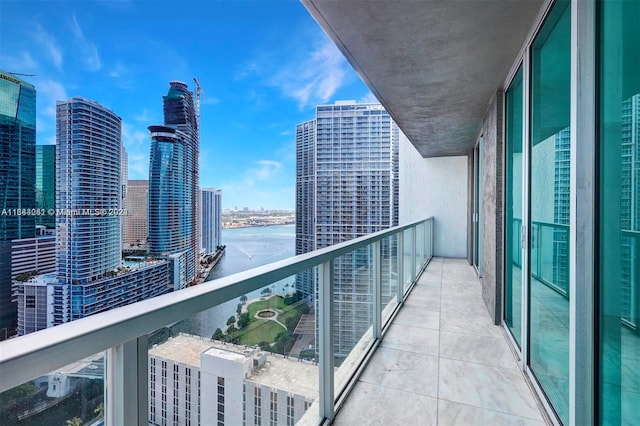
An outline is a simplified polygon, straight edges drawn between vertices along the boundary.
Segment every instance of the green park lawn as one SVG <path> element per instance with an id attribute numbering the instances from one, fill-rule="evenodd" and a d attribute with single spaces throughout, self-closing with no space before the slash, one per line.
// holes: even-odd
<path id="1" fill-rule="evenodd" d="M 255 318 L 255 314 L 259 311 L 266 309 L 273 309 L 278 311 L 278 321 L 285 325 L 290 317 L 294 319 L 296 325 L 302 315 L 303 306 L 299 303 L 289 305 L 285 305 L 283 297 L 275 296 L 267 300 L 262 300 L 252 303 L 247 307 L 250 317 L 250 323 L 246 328 L 239 331 L 239 340 L 240 344 L 250 346 L 257 345 L 261 342 L 275 342 L 277 335 L 285 331 L 281 325 L 271 320 L 260 320 Z M 290 333 L 294 332 L 291 328 Z"/>

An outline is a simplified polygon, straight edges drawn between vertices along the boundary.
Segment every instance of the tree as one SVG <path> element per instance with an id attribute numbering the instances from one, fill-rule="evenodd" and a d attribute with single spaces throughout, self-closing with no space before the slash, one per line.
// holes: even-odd
<path id="1" fill-rule="evenodd" d="M 223 331 L 219 328 L 217 328 L 214 332 L 212 336 L 212 339 L 215 340 L 223 340 L 221 339 L 225 336 L 224 335 Z"/>
<path id="2" fill-rule="evenodd" d="M 285 323 L 288 330 L 293 331 L 295 328 L 298 322 L 297 318 L 295 317 L 290 317 L 286 319 Z"/>
<path id="3" fill-rule="evenodd" d="M 38 391 L 31 381 L 6 391 L 0 394 L 0 413 L 6 412 L 22 404 L 28 404 L 31 399 Z"/>
<path id="4" fill-rule="evenodd" d="M 242 309 L 242 305 L 243 307 L 242 303 L 240 303 L 237 305 L 237 309 L 236 311 L 239 316 L 241 315 Z"/>
<path id="5" fill-rule="evenodd" d="M 77 417 L 74 417 L 74 418 L 67 420 L 66 421 L 66 425 L 69 426 L 82 426 L 83 422 L 81 418 Z"/>
<path id="6" fill-rule="evenodd" d="M 250 317 L 249 313 L 245 313 L 241 314 L 238 320 L 238 326 L 240 329 L 244 328 L 248 326 L 250 322 Z"/>
<path id="7" fill-rule="evenodd" d="M 226 324 L 229 326 L 235 323 L 236 321 L 236 320 L 235 316 L 230 316 L 232 317 L 229 317 Z"/>
<path id="8" fill-rule="evenodd" d="M 240 302 L 243 304 L 247 302 L 248 298 L 246 295 L 242 295 L 240 298 Z"/>
<path id="9" fill-rule="evenodd" d="M 96 408 L 94 411 L 94 413 L 101 417 L 103 416 L 104 412 L 104 404 L 102 401 Z"/>
<path id="10" fill-rule="evenodd" d="M 38 271 L 36 270 L 32 270 L 34 271 L 30 271 L 19 274 L 15 277 L 15 280 L 21 282 L 25 282 L 32 278 L 33 277 L 38 275 Z"/>

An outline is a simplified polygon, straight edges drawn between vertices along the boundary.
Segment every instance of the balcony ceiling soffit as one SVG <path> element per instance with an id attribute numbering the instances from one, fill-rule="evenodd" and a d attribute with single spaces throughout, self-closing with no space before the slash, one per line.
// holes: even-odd
<path id="1" fill-rule="evenodd" d="M 474 145 L 482 126 L 482 120 L 491 98 L 497 89 L 501 88 L 544 2 L 529 0 L 512 1 L 498 0 L 436 1 L 302 0 L 305 6 L 335 43 L 423 157 L 465 155 Z"/>

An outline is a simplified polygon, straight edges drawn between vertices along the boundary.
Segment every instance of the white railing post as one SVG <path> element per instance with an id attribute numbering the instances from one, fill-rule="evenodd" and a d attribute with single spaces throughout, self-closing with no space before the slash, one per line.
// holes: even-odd
<path id="1" fill-rule="evenodd" d="M 333 261 L 329 260 L 322 263 L 319 267 L 319 277 L 318 302 L 319 310 L 318 314 L 319 334 L 319 370 L 320 368 L 319 387 L 320 417 L 332 421 L 334 416 L 334 358 L 333 354 L 334 350 L 333 331 L 333 301 L 334 297 L 333 280 Z"/>
<path id="2" fill-rule="evenodd" d="M 417 275 L 416 272 L 416 261 L 415 263 L 417 253 L 416 240 L 417 237 L 416 226 L 411 227 L 412 242 L 412 246 L 411 267 L 411 272 L 412 282 L 414 281 Z"/>
<path id="3" fill-rule="evenodd" d="M 430 242 L 429 240 L 430 248 L 430 258 L 434 256 L 434 246 L 435 230 L 434 219 L 432 218 L 427 220 L 430 225 Z"/>
<path id="4" fill-rule="evenodd" d="M 404 300 L 404 231 L 397 232 L 397 252 L 398 268 L 397 277 L 398 281 L 397 296 L 397 301 L 398 305 L 402 304 Z"/>
<path id="5" fill-rule="evenodd" d="M 420 225 L 422 229 L 422 233 L 421 240 L 416 242 L 417 247 L 419 247 L 419 255 L 420 262 L 419 269 L 421 270 L 424 265 L 425 253 L 426 228 L 426 224 L 424 223 Z M 416 229 L 416 235 L 418 234 Z"/>
<path id="6" fill-rule="evenodd" d="M 381 295 L 382 288 L 381 287 L 381 241 L 379 240 L 373 243 L 373 305 L 374 309 L 373 316 L 373 340 L 380 339 L 382 336 L 382 323 L 381 312 L 382 308 Z"/>
<path id="7" fill-rule="evenodd" d="M 115 346 L 107 350 L 106 356 L 105 387 L 105 425 L 148 425 L 148 351 L 147 334 L 138 338 Z"/>

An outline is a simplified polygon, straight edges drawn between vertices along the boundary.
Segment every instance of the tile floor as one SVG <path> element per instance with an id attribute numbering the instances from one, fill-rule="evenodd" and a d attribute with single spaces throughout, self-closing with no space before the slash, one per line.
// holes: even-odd
<path id="1" fill-rule="evenodd" d="M 539 406 L 519 369 L 501 328 L 493 325 L 481 299 L 481 287 L 474 271 L 464 259 L 434 258 L 412 291 L 344 405 L 337 414 L 334 425 L 545 425 Z"/>

